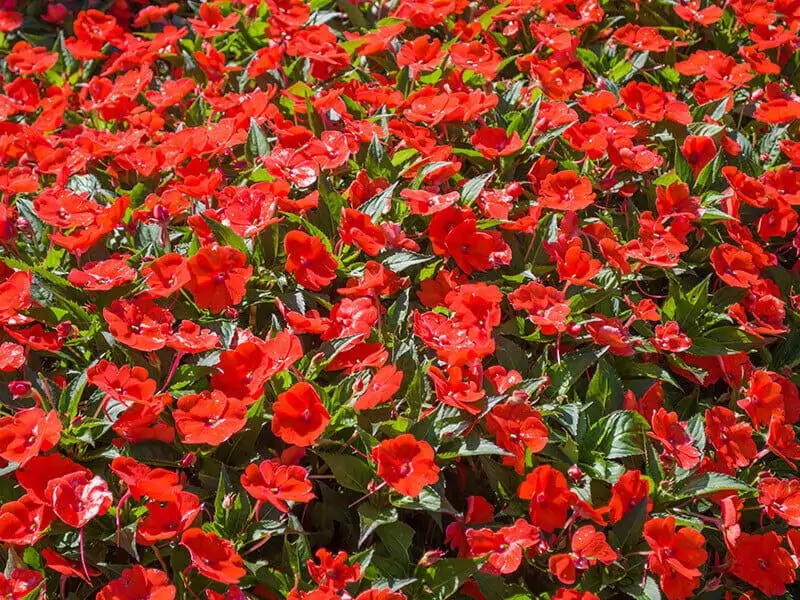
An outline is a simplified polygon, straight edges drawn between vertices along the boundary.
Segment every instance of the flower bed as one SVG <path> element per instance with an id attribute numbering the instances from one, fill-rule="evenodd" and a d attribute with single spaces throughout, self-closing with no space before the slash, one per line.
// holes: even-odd
<path id="1" fill-rule="evenodd" d="M 800 5 L 784 0 L 746 2 L 563 0 L 472 2 L 465 0 L 237 0 L 211 3 L 120 0 L 91 5 L 9 1 L 0 12 L 0 326 L 0 558 L 0 598 L 388 600 L 568 600 L 796 597 L 800 526 L 798 348 L 800 341 L 799 143 Z"/>

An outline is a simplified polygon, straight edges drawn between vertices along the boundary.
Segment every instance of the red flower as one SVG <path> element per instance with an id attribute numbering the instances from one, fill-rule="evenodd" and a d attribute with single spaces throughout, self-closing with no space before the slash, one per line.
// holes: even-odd
<path id="1" fill-rule="evenodd" d="M 247 283 L 252 275 L 252 267 L 248 265 L 246 256 L 239 250 L 225 246 L 212 245 L 214 246 L 201 248 L 188 262 L 190 278 L 185 288 L 192 293 L 198 307 L 207 309 L 217 314 L 226 308 L 240 303 L 245 296 Z"/>
<path id="2" fill-rule="evenodd" d="M 111 506 L 113 497 L 105 481 L 98 476 L 94 476 L 84 471 L 78 471 L 50 480 L 47 486 L 46 493 L 48 503 L 53 509 L 56 515 L 70 527 L 81 528 L 94 518 L 105 514 Z"/>
<path id="3" fill-rule="evenodd" d="M 50 482 L 63 476 L 78 472 L 91 476 L 90 470 L 57 453 L 53 453 L 46 456 L 39 456 L 32 459 L 24 466 L 16 470 L 16 476 L 19 483 L 33 499 L 42 504 L 51 505 L 50 495 L 47 491 Z"/>
<path id="4" fill-rule="evenodd" d="M 408 205 L 412 214 L 427 216 L 441 211 L 455 204 L 459 200 L 460 194 L 456 191 L 450 192 L 443 194 L 438 194 L 425 190 L 419 190 L 405 189 L 400 193 L 400 197 L 408 201 Z"/>
<path id="5" fill-rule="evenodd" d="M 35 590 L 42 584 L 43 578 L 40 572 L 30 569 L 14 568 L 8 576 L 0 572 L 0 597 L 10 600 L 27 600 Z"/>
<path id="6" fill-rule="evenodd" d="M 24 546 L 32 546 L 40 540 L 45 531 L 56 517 L 51 509 L 45 505 L 40 503 L 28 493 L 15 501 L 8 502 L 0 506 L 0 541 L 13 545 Z"/>
<path id="7" fill-rule="evenodd" d="M 403 372 L 398 370 L 394 366 L 388 365 L 379 369 L 371 378 L 365 390 L 358 398 L 354 406 L 354 410 L 358 411 L 370 409 L 390 401 L 391 399 L 401 387 L 403 378 Z"/>
<path id="8" fill-rule="evenodd" d="M 520 485 L 517 492 L 519 497 L 530 502 L 530 515 L 532 523 L 549 533 L 561 528 L 566 524 L 568 511 L 573 506 L 577 499 L 575 493 L 569 490 L 566 479 L 563 474 L 547 464 L 535 468 Z"/>
<path id="9" fill-rule="evenodd" d="M 784 402 L 783 389 L 777 379 L 776 374 L 763 370 L 759 370 L 754 372 L 750 378 L 749 386 L 745 391 L 745 395 L 737 402 L 738 406 L 746 412 L 756 428 L 760 428 L 762 424 L 770 422 L 773 414 L 777 411 L 781 411 L 786 415 L 786 407 Z"/>
<path id="10" fill-rule="evenodd" d="M 77 577 L 91 584 L 90 577 L 96 577 L 101 575 L 100 571 L 87 567 L 88 577 L 84 570 L 83 565 L 78 561 L 70 560 L 59 554 L 50 548 L 46 548 L 41 551 L 41 555 L 45 560 L 46 567 L 55 571 L 67 577 Z"/>
<path id="11" fill-rule="evenodd" d="M 203 38 L 211 38 L 234 31 L 240 17 L 237 13 L 233 12 L 224 17 L 219 7 L 213 4 L 203 4 L 199 10 L 200 19 L 192 18 L 188 19 L 196 33 Z"/>
<path id="12" fill-rule="evenodd" d="M 562 255 L 557 256 L 557 272 L 560 279 L 577 285 L 582 285 L 590 287 L 598 287 L 589 281 L 597 275 L 602 268 L 602 264 L 599 260 L 592 258 L 590 253 L 582 249 L 580 241 L 576 240 L 577 244 L 571 244 Z"/>
<path id="13" fill-rule="evenodd" d="M 431 71 L 435 69 L 442 60 L 444 53 L 441 48 L 442 44 L 440 40 L 436 38 L 432 39 L 429 35 L 422 35 L 405 43 L 400 49 L 396 58 L 397 62 L 400 67 L 408 66 L 412 77 L 415 77 L 417 73 L 425 71 Z"/>
<path id="14" fill-rule="evenodd" d="M 439 468 L 435 463 L 435 454 L 433 449 L 427 442 L 417 440 L 412 434 L 401 434 L 395 438 L 383 441 L 372 449 L 372 458 L 377 464 L 377 473 L 387 484 L 400 493 L 406 496 L 417 497 L 425 486 L 436 483 L 439 479 Z"/>
<path id="15" fill-rule="evenodd" d="M 476 524 L 491 523 L 494 518 L 494 510 L 492 506 L 486 499 L 481 496 L 468 496 L 466 503 L 466 509 L 462 518 L 458 518 L 452 523 L 448 525 L 445 531 L 445 539 L 449 544 L 451 548 L 458 551 L 459 556 L 468 556 L 470 549 L 466 535 L 466 525 Z"/>
<path id="16" fill-rule="evenodd" d="M 726 283 L 732 286 L 746 288 L 759 281 L 761 268 L 757 263 L 753 255 L 749 251 L 724 243 L 713 248 L 710 255 L 711 264 L 719 277 Z"/>
<path id="17" fill-rule="evenodd" d="M 771 518 L 780 517 L 793 527 L 800 527 L 800 480 L 783 480 L 773 477 L 765 477 L 758 484 L 759 495 L 758 500 L 764 513 Z"/>
<path id="18" fill-rule="evenodd" d="M 477 404 L 486 396 L 485 390 L 481 388 L 475 372 L 461 367 L 449 367 L 446 374 L 436 366 L 430 366 L 428 374 L 433 381 L 437 400 L 442 403 L 465 411 L 476 416 L 481 410 L 481 405 Z"/>
<path id="19" fill-rule="evenodd" d="M 203 329 L 194 322 L 183 320 L 180 325 L 177 332 L 173 334 L 167 342 L 167 346 L 181 353 L 190 354 L 194 354 L 211 350 L 219 345 L 219 336 L 208 329 Z"/>
<path id="20" fill-rule="evenodd" d="M 674 516 L 661 519 L 651 519 L 644 525 L 644 537 L 652 551 L 649 557 L 649 566 L 652 572 L 660 576 L 660 585 L 668 600 L 682 600 L 693 597 L 693 593 L 699 585 L 701 573 L 697 568 L 706 562 L 708 555 L 704 549 L 705 539 L 700 533 L 689 527 L 685 527 L 676 532 Z"/>
<path id="21" fill-rule="evenodd" d="M 643 478 L 641 472 L 637 470 L 629 470 L 624 473 L 612 487 L 612 497 L 608 505 L 609 519 L 610 523 L 617 523 L 631 510 L 637 506 L 643 500 L 647 499 L 647 513 L 652 509 L 652 502 L 649 496 L 650 491 L 648 481 Z"/>
<path id="22" fill-rule="evenodd" d="M 748 466 L 757 453 L 757 447 L 752 438 L 753 429 L 748 423 L 738 422 L 735 414 L 727 408 L 720 406 L 716 406 L 705 412 L 706 436 L 716 452 L 716 457 L 724 463 L 731 470 Z"/>
<path id="23" fill-rule="evenodd" d="M 287 272 L 293 274 L 300 285 L 314 291 L 320 291 L 336 278 L 335 271 L 338 266 L 336 258 L 330 254 L 322 242 L 318 239 L 298 230 L 292 230 L 287 235 L 284 241 L 284 246 L 287 256 L 285 267 Z"/>
<path id="24" fill-rule="evenodd" d="M 373 222 L 370 216 L 351 208 L 343 208 L 339 233 L 343 243 L 356 246 L 372 257 L 376 256 L 386 245 L 387 239 L 384 230 Z"/>
<path id="25" fill-rule="evenodd" d="M 731 552 L 732 564 L 730 571 L 740 579 L 756 588 L 767 596 L 779 596 L 786 593 L 786 585 L 794 583 L 796 579 L 796 566 L 789 552 L 781 546 L 782 540 L 775 532 L 771 531 L 767 533 L 752 535 L 745 533 L 739 535 Z"/>
<path id="26" fill-rule="evenodd" d="M 329 325 L 320 337 L 323 341 L 357 335 L 361 336 L 361 339 L 368 337 L 379 317 L 378 311 L 373 300 L 367 298 L 344 299 L 332 307 L 329 318 Z"/>
<path id="27" fill-rule="evenodd" d="M 487 562 L 482 567 L 483 571 L 494 574 L 509 574 L 515 572 L 520 567 L 525 550 L 537 545 L 540 540 L 540 530 L 523 519 L 518 519 L 512 526 L 500 528 L 497 532 L 486 528 L 477 530 L 473 529 L 467 530 L 466 535 L 470 556 L 478 557 L 488 554 Z"/>
<path id="28" fill-rule="evenodd" d="M 312 560 L 307 560 L 307 567 L 309 574 L 321 589 L 337 591 L 342 590 L 350 583 L 358 581 L 361 573 L 359 564 L 347 565 L 347 552 L 340 551 L 334 556 L 323 547 L 315 552 L 319 565 Z"/>
<path id="29" fill-rule="evenodd" d="M 155 394 L 157 385 L 155 381 L 149 378 L 147 370 L 142 367 L 132 367 L 125 365 L 118 367 L 106 360 L 102 360 L 87 369 L 87 378 L 89 383 L 99 388 L 110 397 L 124 404 L 137 403 L 145 403 Z"/>
<path id="30" fill-rule="evenodd" d="M 103 309 L 103 315 L 108 324 L 109 331 L 118 341 L 134 349 L 145 352 L 158 350 L 164 347 L 170 336 L 174 318 L 170 312 L 158 306 L 148 298 L 140 296 L 133 300 L 114 300 L 108 308 Z"/>
<path id="31" fill-rule="evenodd" d="M 490 127 L 482 126 L 473 134 L 470 140 L 473 146 L 485 157 L 489 159 L 493 159 L 499 157 L 509 156 L 520 150 L 522 146 L 521 138 L 516 131 L 512 132 L 511 137 L 507 135 L 505 129 L 497 127 Z"/>
<path id="32" fill-rule="evenodd" d="M 543 334 L 548 335 L 566 331 L 568 318 L 570 313 L 570 306 L 565 297 L 563 292 L 551 287 L 545 286 L 537 282 L 530 282 L 513 290 L 508 296 L 508 300 L 516 310 L 526 310 L 529 314 L 529 319 L 540 328 Z"/>
<path id="33" fill-rule="evenodd" d="M 12 342 L 3 342 L 0 346 L 0 371 L 5 372 L 9 372 L 17 370 L 25 364 L 25 348 Z"/>
<path id="34" fill-rule="evenodd" d="M 285 513 L 290 510 L 285 502 L 309 502 L 315 498 L 312 484 L 308 477 L 308 472 L 303 467 L 296 465 L 285 465 L 273 460 L 265 460 L 258 465 L 252 464 L 247 466 L 240 480 L 246 491 L 260 503 L 268 502 L 280 511 Z"/>
<path id="35" fill-rule="evenodd" d="M 628 47 L 638 51 L 663 52 L 669 49 L 672 45 L 670 42 L 662 37 L 658 29 L 654 27 L 644 27 L 631 23 L 626 23 L 615 32 L 613 36 L 614 40 Z"/>
<path id="36" fill-rule="evenodd" d="M 235 349 L 222 352 L 216 368 L 217 372 L 211 377 L 211 387 L 233 397 L 239 398 L 249 405 L 255 402 L 263 393 L 263 385 L 273 375 L 291 366 L 304 355 L 298 336 L 283 330 L 273 338 L 265 342 L 257 338 L 252 338 L 237 345 Z"/>
<path id="37" fill-rule="evenodd" d="M 304 381 L 295 384 L 287 391 L 278 395 L 277 401 L 273 405 L 272 432 L 286 443 L 301 446 L 310 446 L 320 437 L 330 421 L 330 416 L 314 387 Z"/>
<path id="38" fill-rule="evenodd" d="M 689 164 L 692 170 L 694 177 L 697 177 L 705 166 L 714 159 L 717 153 L 717 148 L 712 138 L 705 136 L 695 136 L 689 135 L 685 140 L 681 147 L 681 153 Z"/>
<path id="39" fill-rule="evenodd" d="M 692 344 L 692 340 L 680 330 L 678 323 L 674 321 L 670 321 L 665 324 L 655 326 L 655 337 L 651 340 L 654 346 L 660 350 L 667 352 L 679 353 L 688 350 Z"/>
<path id="40" fill-rule="evenodd" d="M 181 545 L 187 549 L 191 558 L 191 565 L 207 578 L 225 584 L 236 584 L 246 573 L 242 559 L 237 553 L 231 542 L 211 532 L 207 533 L 198 528 L 192 528 L 184 532 L 181 538 Z"/>
<path id="41" fill-rule="evenodd" d="M 524 470 L 526 451 L 533 453 L 541 452 L 545 447 L 548 441 L 549 432 L 541 418 L 541 414 L 526 403 L 515 403 L 511 404 L 497 404 L 486 417 L 486 426 L 489 433 L 493 435 L 499 447 L 511 453 L 512 456 L 503 456 L 503 463 L 514 467 L 518 474 L 522 474 Z"/>
<path id="42" fill-rule="evenodd" d="M 35 350 L 49 352 L 58 352 L 64 344 L 64 340 L 58 331 L 47 331 L 38 323 L 29 328 L 12 330 L 8 328 L 5 330 L 7 334 L 19 343 L 23 345 L 29 350 Z"/>
<path id="43" fill-rule="evenodd" d="M 190 527 L 201 511 L 201 506 L 199 498 L 190 492 L 181 491 L 176 493 L 175 498 L 165 503 L 155 501 L 146 503 L 147 515 L 140 519 L 136 528 L 136 542 L 142 545 L 151 546 L 163 540 L 173 539 L 180 533 Z"/>
<path id="44" fill-rule="evenodd" d="M 360 593 L 355 600 L 407 600 L 407 597 L 401 592 L 395 592 L 388 588 L 377 589 L 373 588 Z"/>
<path id="45" fill-rule="evenodd" d="M 134 500 L 139 501 L 143 495 L 158 501 L 170 501 L 174 499 L 177 493 L 181 491 L 177 474 L 162 468 L 152 468 L 137 462 L 134 458 L 120 456 L 111 461 L 111 470 L 128 486 L 128 490 Z"/>
<path id="46" fill-rule="evenodd" d="M 41 452 L 47 452 L 59 443 L 62 425 L 57 413 L 53 411 L 46 413 L 41 408 L 32 408 L 19 411 L 12 417 L 0 417 L 0 457 L 8 461 L 18 463 L 22 466 Z"/>
<path id="47" fill-rule="evenodd" d="M 458 43 L 454 44 L 450 47 L 449 56 L 454 65 L 466 69 L 473 71 L 482 75 L 487 79 L 493 79 L 498 69 L 501 62 L 501 56 L 488 45 L 477 41 L 472 41 L 468 43 Z"/>
<path id="48" fill-rule="evenodd" d="M 563 588 L 560 588 L 555 595 L 553 595 L 551 600 L 599 600 L 599 597 L 592 593 L 587 591 L 583 592 L 575 590 Z"/>
<path id="49" fill-rule="evenodd" d="M 173 294 L 185 286 L 190 281 L 191 277 L 186 259 L 181 255 L 174 253 L 168 253 L 146 264 L 142 269 L 142 275 L 146 280 L 148 287 L 147 294 L 156 297 L 166 297 Z"/>
<path id="50" fill-rule="evenodd" d="M 609 565 L 616 561 L 618 557 L 616 552 L 609 546 L 604 533 L 596 531 L 592 525 L 586 525 L 575 531 L 571 540 L 571 554 L 555 554 L 550 557 L 548 565 L 550 570 L 562 583 L 570 585 L 575 583 L 577 571 L 587 569 L 599 562 Z"/>
<path id="51" fill-rule="evenodd" d="M 132 282 L 136 276 L 136 271 L 129 266 L 125 260 L 119 259 L 111 259 L 98 262 L 87 263 L 82 270 L 72 269 L 68 277 L 69 282 L 78 287 L 93 291 L 106 291 L 118 286 Z"/>
<path id="52" fill-rule="evenodd" d="M 212 446 L 218 446 L 243 428 L 247 421 L 246 416 L 247 408 L 244 402 L 238 399 L 229 397 L 219 391 L 214 390 L 183 396 L 178 400 L 176 409 L 172 412 L 176 428 L 183 442 L 187 444 L 208 444 Z"/>
<path id="53" fill-rule="evenodd" d="M 468 275 L 475 271 L 486 271 L 508 263 L 511 259 L 511 251 L 498 232 L 494 231 L 479 230 L 475 219 L 469 218 L 454 226 L 445 237 L 445 250 L 453 259 L 461 270 Z"/>
<path id="54" fill-rule="evenodd" d="M 565 211 L 574 211 L 583 209 L 594 203 L 596 196 L 592 190 L 591 181 L 586 177 L 580 177 L 575 171 L 567 170 L 547 175 L 544 179 L 539 190 L 539 202 L 543 207 Z"/>
<path id="55" fill-rule="evenodd" d="M 700 462 L 700 452 L 694 445 L 694 441 L 687 431 L 685 422 L 679 422 L 677 412 L 667 412 L 662 406 L 652 417 L 651 422 L 652 430 L 646 434 L 661 443 L 664 449 L 663 454 L 674 459 L 682 469 L 693 469 Z"/>
<path id="56" fill-rule="evenodd" d="M 608 346 L 610 353 L 619 356 L 632 356 L 634 353 L 634 341 L 629 338 L 628 328 L 619 318 L 610 318 L 600 314 L 592 314 L 593 320 L 585 323 L 586 329 L 597 345 Z"/>
<path id="57" fill-rule="evenodd" d="M 100 590 L 96 596 L 96 600 L 127 600 L 140 599 L 163 600 L 173 600 L 176 596 L 177 591 L 175 586 L 171 585 L 168 575 L 162 571 L 155 569 L 147 569 L 139 565 L 137 565 L 123 571 L 120 577 L 112 581 Z"/>

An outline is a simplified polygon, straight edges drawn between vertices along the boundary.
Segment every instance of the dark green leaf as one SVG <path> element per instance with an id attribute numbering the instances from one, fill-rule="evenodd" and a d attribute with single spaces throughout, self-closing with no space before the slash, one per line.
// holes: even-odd
<path id="1" fill-rule="evenodd" d="M 750 491 L 751 487 L 745 483 L 731 476 L 719 473 L 702 473 L 688 478 L 681 482 L 675 494 L 677 497 L 682 498 L 692 497 L 715 493 L 721 491 Z"/>
<path id="2" fill-rule="evenodd" d="M 231 229 L 227 226 L 219 222 L 209 218 L 204 215 L 204 219 L 211 230 L 217 242 L 223 245 L 234 248 L 249 256 L 249 251 L 243 239 Z"/>
<path id="3" fill-rule="evenodd" d="M 373 478 L 373 474 L 372 470 L 366 461 L 358 457 L 350 455 L 317 452 L 316 454 L 322 458 L 328 466 L 339 484 L 348 489 L 360 492 L 365 492 L 369 483 Z"/>

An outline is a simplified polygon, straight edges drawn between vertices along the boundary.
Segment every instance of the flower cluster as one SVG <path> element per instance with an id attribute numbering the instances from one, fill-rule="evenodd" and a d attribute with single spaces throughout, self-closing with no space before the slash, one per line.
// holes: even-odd
<path id="1" fill-rule="evenodd" d="M 683 599 L 736 600 L 800 595 L 800 440 L 800 350 L 800 3 L 790 0 L 356 0 L 105 0 L 0 1 L 0 526 L 0 599 L 539 600 Z"/>

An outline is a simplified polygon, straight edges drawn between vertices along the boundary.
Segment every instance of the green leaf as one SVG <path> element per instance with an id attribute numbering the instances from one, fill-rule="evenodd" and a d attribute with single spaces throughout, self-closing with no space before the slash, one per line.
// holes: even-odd
<path id="1" fill-rule="evenodd" d="M 389 213 L 392 206 L 392 197 L 398 183 L 394 183 L 387 188 L 359 206 L 358 210 L 371 217 L 376 223 L 378 218 Z"/>
<path id="2" fill-rule="evenodd" d="M 604 413 L 614 410 L 622 409 L 623 392 L 621 379 L 613 367 L 607 363 L 604 359 L 599 359 L 594 375 L 589 384 L 586 399 L 591 402 L 595 402 L 602 408 Z"/>
<path id="3" fill-rule="evenodd" d="M 320 201 L 317 210 L 309 213 L 309 222 L 317 226 L 327 235 L 332 236 L 336 235 L 342 212 L 342 210 L 346 205 L 346 203 L 339 193 L 335 191 L 327 174 L 321 172 L 318 178 L 318 188 Z"/>
<path id="4" fill-rule="evenodd" d="M 636 600 L 662 600 L 663 597 L 657 580 L 653 577 L 648 575 L 644 581 L 644 587 L 638 582 L 632 582 L 623 588 L 625 593 Z"/>
<path id="5" fill-rule="evenodd" d="M 337 4 L 342 11 L 347 15 L 349 21 L 358 28 L 363 29 L 369 29 L 369 24 L 360 9 L 358 4 L 355 4 L 347 0 L 337 0 Z"/>
<path id="6" fill-rule="evenodd" d="M 394 496 L 391 501 L 392 505 L 401 508 L 411 510 L 416 510 L 457 515 L 458 513 L 447 500 L 440 496 L 432 487 L 424 487 L 418 497 L 414 498 L 406 496 Z"/>
<path id="7" fill-rule="evenodd" d="M 249 251 L 243 239 L 231 229 L 225 225 L 204 215 L 203 218 L 208 225 L 212 232 L 216 241 L 222 245 L 228 246 L 236 249 L 248 256 L 249 256 Z"/>
<path id="8" fill-rule="evenodd" d="M 443 559 L 427 567 L 417 567 L 416 576 L 420 581 L 421 593 L 417 597 L 429 600 L 444 600 L 455 594 L 464 583 L 478 570 L 480 562 L 472 559 Z"/>
<path id="9" fill-rule="evenodd" d="M 366 492 L 368 484 L 372 481 L 373 477 L 372 470 L 366 461 L 355 456 L 340 454 L 333 454 L 321 452 L 316 452 L 325 462 L 340 485 L 348 489 L 360 492 Z"/>
<path id="10" fill-rule="evenodd" d="M 705 431 L 705 426 L 702 414 L 696 414 L 691 417 L 687 423 L 687 431 L 692 438 L 695 446 L 701 454 L 705 451 L 707 441 Z"/>
<path id="11" fill-rule="evenodd" d="M 719 177 L 723 163 L 722 150 L 719 150 L 713 159 L 702 168 L 696 179 L 694 189 L 695 192 L 704 190 L 717 180 Z"/>
<path id="12" fill-rule="evenodd" d="M 705 311 L 709 303 L 709 285 L 710 277 L 707 277 L 684 295 L 679 285 L 670 288 L 670 295 L 675 301 L 675 318 L 684 330 L 689 331 L 696 330 L 701 321 L 700 317 Z"/>
<path id="13" fill-rule="evenodd" d="M 245 156 L 252 165 L 257 158 L 267 155 L 270 151 L 270 146 L 266 136 L 261 128 L 255 120 L 256 119 L 250 118 L 250 125 L 245 148 Z"/>
<path id="14" fill-rule="evenodd" d="M 576 122 L 573 121 L 549 131 L 535 139 L 532 143 L 534 150 L 538 149 L 558 138 Z"/>
<path id="15" fill-rule="evenodd" d="M 644 431 L 649 427 L 646 419 L 636 411 L 628 410 L 620 410 L 612 413 L 600 420 L 591 427 L 586 437 L 581 443 L 581 450 L 598 452 L 607 459 L 613 459 L 644 454 Z"/>
<path id="16" fill-rule="evenodd" d="M 103 187 L 97 177 L 91 174 L 84 175 L 72 175 L 66 185 L 67 188 L 75 192 L 86 193 L 92 198 L 98 194 L 103 192 Z"/>
<path id="17" fill-rule="evenodd" d="M 488 29 L 496 16 L 500 14 L 509 4 L 509 0 L 497 4 L 490 9 L 482 13 L 477 20 L 478 22 L 484 30 Z"/>
<path id="18" fill-rule="evenodd" d="M 551 383 L 545 392 L 551 396 L 564 396 L 580 377 L 605 353 L 606 349 L 585 348 L 567 354 L 562 356 L 561 363 L 553 365 L 549 370 L 549 374 Z"/>
<path id="19" fill-rule="evenodd" d="M 371 504 L 365 502 L 360 504 L 358 508 L 360 527 L 360 533 L 358 543 L 360 548 L 373 532 L 375 532 L 377 528 L 383 525 L 398 521 L 398 514 L 396 508 L 384 508 L 380 509 Z"/>
<path id="20" fill-rule="evenodd" d="M 365 164 L 365 168 L 369 176 L 373 179 L 383 177 L 391 179 L 393 174 L 394 168 L 384 148 L 377 135 L 374 134 L 367 150 L 367 154 Z"/>
<path id="21" fill-rule="evenodd" d="M 497 455 L 508 456 L 512 455 L 492 442 L 477 435 L 471 435 L 463 439 L 444 446 L 438 450 L 437 455 L 441 460 L 449 460 L 461 456 Z"/>
<path id="22" fill-rule="evenodd" d="M 402 522 L 397 521 L 395 522 L 382 525 L 377 528 L 377 533 L 383 545 L 388 552 L 389 556 L 396 560 L 402 564 L 408 564 L 410 560 L 409 550 L 415 535 L 415 529 Z"/>
<path id="23" fill-rule="evenodd" d="M 407 270 L 411 270 L 436 260 L 436 257 L 432 255 L 421 254 L 407 250 L 401 249 L 385 254 L 380 260 L 383 266 L 397 273 L 401 273 Z"/>
<path id="24" fill-rule="evenodd" d="M 490 172 L 471 179 L 465 183 L 461 189 L 461 199 L 464 204 L 468 205 L 475 201 L 483 190 L 486 184 L 494 175 L 494 171 L 490 171 Z"/>
<path id="25" fill-rule="evenodd" d="M 641 539 L 642 530 L 647 519 L 647 498 L 643 498 L 622 517 L 620 521 L 615 524 L 612 529 L 612 534 L 616 539 L 618 545 L 623 548 L 628 548 L 636 545 Z"/>
<path id="26" fill-rule="evenodd" d="M 524 376 L 528 375 L 529 365 L 525 351 L 516 343 L 506 336 L 497 335 L 496 340 L 496 356 L 499 364 L 509 369 L 514 369 L 520 372 Z"/>
<path id="27" fill-rule="evenodd" d="M 708 331 L 703 334 L 704 337 L 714 342 L 718 342 L 730 350 L 737 351 L 752 349 L 759 340 L 755 337 L 736 327 L 732 326 L 723 326 Z"/>
<path id="28" fill-rule="evenodd" d="M 305 96 L 305 102 L 309 127 L 315 136 L 319 136 L 325 129 L 323 121 L 321 117 L 312 103 L 309 96 Z"/>
<path id="29" fill-rule="evenodd" d="M 751 491 L 751 487 L 747 484 L 731 476 L 719 473 L 702 473 L 683 480 L 675 493 L 676 497 L 681 498 L 692 497 L 715 493 L 721 491 Z"/>
<path id="30" fill-rule="evenodd" d="M 58 403 L 58 413 L 65 414 L 70 422 L 77 416 L 79 404 L 83 393 L 87 385 L 87 375 L 85 371 L 78 376 L 72 379 L 69 384 L 65 387 L 60 396 Z"/>

